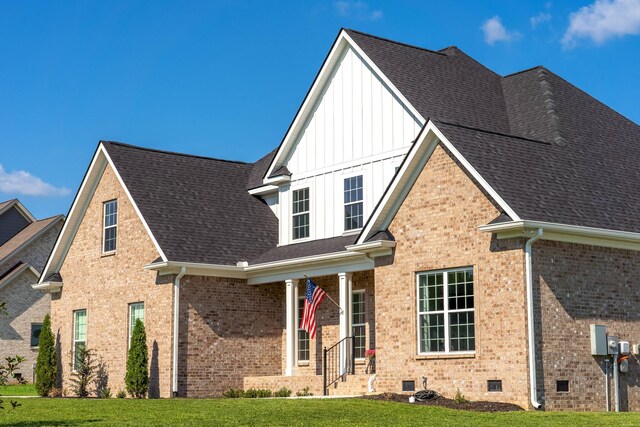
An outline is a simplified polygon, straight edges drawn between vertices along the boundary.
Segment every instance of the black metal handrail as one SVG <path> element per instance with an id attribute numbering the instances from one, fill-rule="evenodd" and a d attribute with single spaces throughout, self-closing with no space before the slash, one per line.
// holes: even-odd
<path id="1" fill-rule="evenodd" d="M 355 336 L 351 336 L 344 338 L 328 348 L 324 346 L 323 355 L 323 392 L 325 396 L 328 395 L 329 387 L 334 384 L 339 380 L 346 381 L 346 375 L 355 373 L 355 354 L 354 350 L 355 344 Z M 344 372 L 342 372 L 340 361 L 341 348 L 344 348 L 345 354 L 345 363 Z"/>

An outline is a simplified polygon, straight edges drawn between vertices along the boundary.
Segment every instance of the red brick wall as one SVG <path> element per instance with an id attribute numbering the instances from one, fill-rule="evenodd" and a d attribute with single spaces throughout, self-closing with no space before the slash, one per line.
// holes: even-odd
<path id="1" fill-rule="evenodd" d="M 543 363 L 539 363 L 539 387 L 544 380 L 545 408 L 552 410 L 563 409 L 605 411 L 605 379 L 601 357 L 593 357 L 590 353 L 590 324 L 606 324 L 608 334 L 617 336 L 632 343 L 640 343 L 640 252 L 557 242 L 539 241 L 533 246 L 533 264 L 536 295 L 535 302 L 537 321 L 538 355 L 543 357 Z M 631 355 L 629 373 L 621 373 L 621 408 L 635 411 L 640 410 L 640 391 L 639 387 L 640 367 L 637 356 Z M 556 393 L 556 381 L 560 380 L 569 380 L 570 393 Z"/>
<path id="2" fill-rule="evenodd" d="M 245 376 L 281 375 L 282 345 L 285 308 L 285 289 L 283 283 L 254 286 L 246 284 L 246 280 L 191 276 L 185 276 L 181 282 L 180 307 L 179 382 L 179 395 L 192 397 L 216 396 L 231 388 L 243 388 Z"/>
<path id="3" fill-rule="evenodd" d="M 528 406 L 527 348 L 523 244 L 521 240 L 495 241 L 490 234 L 481 232 L 476 228 L 493 220 L 500 212 L 443 148 L 437 147 L 391 224 L 390 229 L 397 241 L 394 256 L 378 259 L 375 274 L 376 341 L 378 365 L 377 390 L 382 391 L 400 392 L 402 380 L 414 380 L 419 390 L 422 376 L 429 377 L 429 387 L 451 398 L 458 389 L 469 399 L 505 401 Z M 472 265 L 474 272 L 476 355 L 462 357 L 454 355 L 418 356 L 416 292 L 416 272 Z M 487 379 L 503 381 L 503 393 L 487 393 Z"/>

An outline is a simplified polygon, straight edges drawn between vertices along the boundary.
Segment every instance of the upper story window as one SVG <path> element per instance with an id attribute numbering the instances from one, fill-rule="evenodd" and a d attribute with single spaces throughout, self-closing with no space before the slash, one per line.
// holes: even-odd
<path id="1" fill-rule="evenodd" d="M 104 203 L 104 216 L 103 249 L 104 253 L 116 251 L 117 229 L 117 200 L 113 200 Z"/>
<path id="2" fill-rule="evenodd" d="M 303 188 L 305 189 L 294 190 L 292 193 L 292 198 L 293 204 L 292 209 L 293 215 L 292 222 L 293 226 L 292 233 L 292 240 L 300 239 L 309 237 L 310 232 L 309 209 L 309 188 Z"/>
<path id="3" fill-rule="evenodd" d="M 361 175 L 344 179 L 344 204 L 345 218 L 344 227 L 345 231 L 350 230 L 359 229 L 363 227 L 363 177 Z"/>
<path id="4" fill-rule="evenodd" d="M 421 273 L 417 275 L 418 301 L 419 353 L 448 352 L 475 352 L 474 290 L 473 268 L 467 268 Z"/>

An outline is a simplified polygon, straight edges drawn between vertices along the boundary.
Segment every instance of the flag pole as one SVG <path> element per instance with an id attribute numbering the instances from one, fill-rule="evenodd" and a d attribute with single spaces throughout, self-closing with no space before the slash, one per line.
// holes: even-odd
<path id="1" fill-rule="evenodd" d="M 339 308 L 341 314 L 345 312 L 344 311 L 340 305 L 332 298 L 331 297 L 328 293 L 325 292 L 325 296 Z M 306 275 L 302 275 L 308 280 L 309 279 Z"/>

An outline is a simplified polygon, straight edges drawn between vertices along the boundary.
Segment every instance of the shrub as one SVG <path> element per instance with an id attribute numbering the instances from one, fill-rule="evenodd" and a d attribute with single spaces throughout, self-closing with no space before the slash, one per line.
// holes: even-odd
<path id="1" fill-rule="evenodd" d="M 21 356 L 17 355 L 14 357 L 5 357 L 5 364 L 0 364 L 0 386 L 6 385 L 11 377 L 15 379 L 21 384 L 25 384 L 27 382 L 22 378 L 21 374 L 17 374 L 16 371 L 21 363 L 24 362 L 25 358 Z"/>
<path id="2" fill-rule="evenodd" d="M 458 388 L 455 397 L 454 395 L 454 400 L 457 404 L 461 404 L 467 402 L 467 400 L 463 394 L 461 393 L 459 388 Z"/>
<path id="3" fill-rule="evenodd" d="M 143 322 L 139 319 L 137 319 L 132 333 L 130 347 L 128 354 L 125 379 L 125 383 L 127 391 L 132 397 L 139 398 L 144 398 L 148 392 L 149 386 L 148 359 L 148 349 L 146 341 L 146 334 Z"/>
<path id="4" fill-rule="evenodd" d="M 58 398 L 63 396 L 63 389 L 61 388 L 53 387 L 49 390 L 48 395 L 48 397 L 54 398 Z"/>
<path id="5" fill-rule="evenodd" d="M 116 396 L 118 399 L 122 399 L 126 398 L 126 392 L 123 390 L 119 390 L 116 395 Z"/>
<path id="6" fill-rule="evenodd" d="M 35 387 L 39 395 L 43 397 L 47 396 L 51 390 L 56 385 L 57 373 L 57 356 L 55 346 L 55 340 L 51 328 L 50 314 L 47 314 L 44 319 L 42 328 L 39 339 L 39 345 L 36 366 L 36 376 Z"/>
<path id="7" fill-rule="evenodd" d="M 308 386 L 304 388 L 296 393 L 296 396 L 300 397 L 309 396 L 314 396 L 312 395 L 314 394 L 309 392 L 309 388 Z"/>
<path id="8" fill-rule="evenodd" d="M 94 351 L 83 346 L 79 346 L 71 359 L 71 378 L 72 388 L 77 397 L 83 398 L 89 396 L 89 384 L 94 380 L 95 376 L 96 366 L 94 358 Z"/>
<path id="9" fill-rule="evenodd" d="M 263 389 L 255 389 L 251 388 L 244 392 L 244 397 L 247 398 L 261 398 L 272 397 L 272 393 L 271 390 Z"/>
<path id="10" fill-rule="evenodd" d="M 230 389 L 223 393 L 223 397 L 228 398 L 240 398 L 244 397 L 244 393 L 243 390 L 230 388 Z"/>
<path id="11" fill-rule="evenodd" d="M 111 388 L 105 387 L 99 391 L 99 397 L 101 398 L 108 399 L 112 397 L 110 389 Z"/>
<path id="12" fill-rule="evenodd" d="M 276 391 L 273 395 L 275 397 L 290 397 L 293 391 L 285 387 L 282 387 L 282 388 Z"/>

